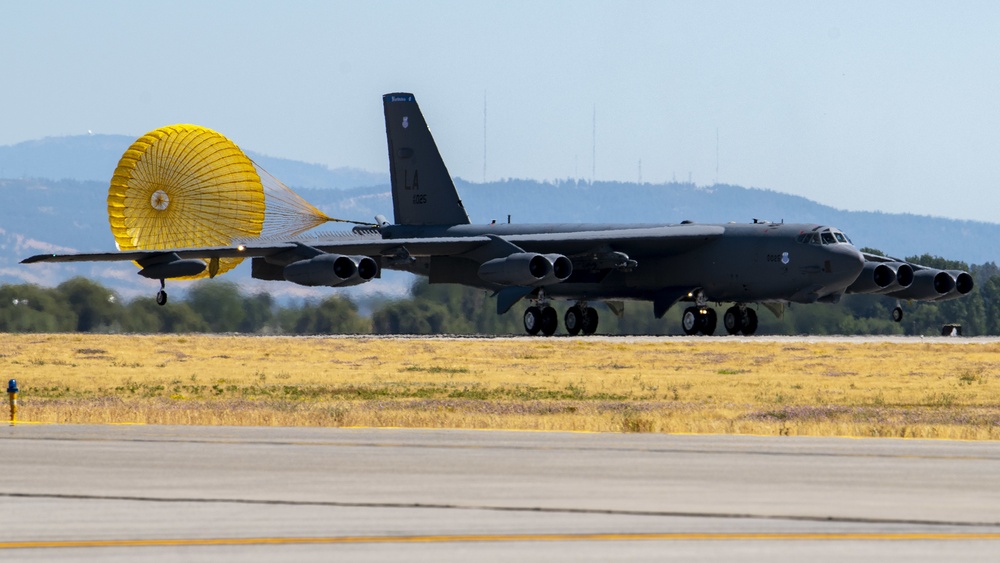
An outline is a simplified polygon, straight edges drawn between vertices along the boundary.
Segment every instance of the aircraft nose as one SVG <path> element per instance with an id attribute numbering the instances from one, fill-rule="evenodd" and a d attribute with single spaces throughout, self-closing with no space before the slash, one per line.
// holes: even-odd
<path id="1" fill-rule="evenodd" d="M 862 254 L 854 246 L 842 244 L 843 245 L 833 245 L 826 247 L 830 252 L 830 267 L 829 271 L 840 279 L 846 280 L 848 285 L 854 281 L 861 272 L 865 262 Z"/>

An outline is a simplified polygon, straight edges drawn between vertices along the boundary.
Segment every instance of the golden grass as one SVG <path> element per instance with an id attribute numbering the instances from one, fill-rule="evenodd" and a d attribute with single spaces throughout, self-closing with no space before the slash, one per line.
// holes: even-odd
<path id="1" fill-rule="evenodd" d="M 927 437 L 973 439 L 1000 439 L 1000 343 L 938 343 L 903 340 L 886 343 L 766 341 L 650 339 L 466 339 L 337 337 L 321 338 L 180 335 L 154 336 L 96 335 L 0 335 L 0 375 L 18 379 L 21 388 L 19 420 L 37 422 L 316 426 L 360 426 L 574 430 L 580 431 Z"/>

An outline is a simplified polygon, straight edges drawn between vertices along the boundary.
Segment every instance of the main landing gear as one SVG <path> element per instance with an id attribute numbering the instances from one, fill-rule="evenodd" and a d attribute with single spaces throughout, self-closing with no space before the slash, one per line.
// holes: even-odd
<path id="1" fill-rule="evenodd" d="M 698 305 L 686 308 L 682 317 L 682 329 L 686 335 L 713 335 L 717 325 L 717 316 L 715 310 L 705 305 Z M 723 324 L 728 334 L 732 335 L 741 334 L 748 336 L 756 332 L 758 325 L 758 318 L 756 312 L 742 304 L 737 304 L 727 309 L 723 316 Z"/>
<path id="2" fill-rule="evenodd" d="M 546 336 L 552 336 L 558 328 L 558 316 L 554 308 L 544 302 L 540 301 L 537 305 L 529 306 L 524 314 L 523 321 L 526 332 L 530 335 L 536 335 L 540 333 Z M 591 335 L 595 333 L 598 325 L 598 313 L 594 308 L 590 307 L 584 302 L 578 302 L 567 310 L 564 317 L 564 322 L 567 332 L 573 336 L 580 334 Z"/>
<path id="3" fill-rule="evenodd" d="M 708 335 L 714 334 L 717 322 L 717 316 L 713 308 L 705 307 L 696 307 L 687 307 L 682 316 L 682 327 L 686 335 L 693 335 L 697 334 Z"/>
<path id="4" fill-rule="evenodd" d="M 723 317 L 723 323 L 727 332 L 731 335 L 742 334 L 747 336 L 752 335 L 756 332 L 758 325 L 758 318 L 756 312 L 752 309 L 747 308 L 745 305 L 735 305 L 726 310 Z"/>

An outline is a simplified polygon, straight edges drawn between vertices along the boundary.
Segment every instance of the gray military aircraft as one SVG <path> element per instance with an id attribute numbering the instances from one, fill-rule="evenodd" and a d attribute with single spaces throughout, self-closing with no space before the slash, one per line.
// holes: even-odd
<path id="1" fill-rule="evenodd" d="M 691 303 L 681 316 L 684 333 L 711 335 L 716 331 L 717 315 L 709 303 L 733 303 L 723 314 L 723 324 L 728 334 L 754 334 L 759 320 L 751 304 L 762 304 L 780 316 L 785 303 L 837 302 L 845 293 L 878 293 L 901 299 L 936 300 L 957 297 L 972 289 L 972 279 L 966 272 L 945 272 L 859 252 L 843 232 L 828 226 L 757 221 L 747 224 L 472 224 L 413 94 L 394 93 L 383 96 L 394 213 L 394 224 L 379 214 L 373 227 L 359 227 L 340 236 L 301 238 L 275 243 L 247 243 L 231 247 L 33 256 L 22 263 L 135 260 L 141 267 L 140 275 L 162 282 L 156 302 L 166 304 L 165 280 L 203 272 L 211 260 L 226 257 L 250 257 L 253 278 L 316 286 L 345 287 L 379 278 L 382 269 L 400 270 L 428 277 L 430 283 L 455 283 L 494 291 L 498 314 L 504 314 L 522 299 L 530 302 L 522 317 L 527 334 L 554 335 L 560 322 L 551 300 L 567 300 L 572 303 L 562 318 L 566 330 L 571 335 L 595 333 L 599 315 L 591 305 L 602 301 L 617 315 L 623 314 L 625 300 L 651 301 L 659 319 L 677 302 Z"/>

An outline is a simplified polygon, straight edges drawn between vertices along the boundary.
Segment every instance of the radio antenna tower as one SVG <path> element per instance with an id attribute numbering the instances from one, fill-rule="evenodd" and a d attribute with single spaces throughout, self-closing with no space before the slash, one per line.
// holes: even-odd
<path id="1" fill-rule="evenodd" d="M 715 183 L 719 185 L 719 129 L 718 126 L 716 131 L 717 135 L 716 160 L 717 158 L 716 168 Z"/>
<path id="2" fill-rule="evenodd" d="M 486 92 L 484 89 L 483 125 L 483 177 L 482 182 L 486 184 L 487 158 L 487 101 Z"/>
<path id="3" fill-rule="evenodd" d="M 592 127 L 592 171 L 591 184 L 593 184 L 596 177 L 596 102 L 593 106 Z"/>

